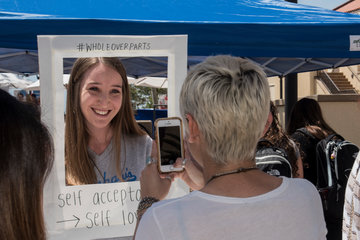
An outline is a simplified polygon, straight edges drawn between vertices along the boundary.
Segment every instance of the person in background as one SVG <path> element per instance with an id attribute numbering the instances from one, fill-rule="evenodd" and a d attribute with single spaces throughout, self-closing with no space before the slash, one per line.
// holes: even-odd
<path id="1" fill-rule="evenodd" d="M 316 186 L 317 184 L 317 172 L 316 149 L 317 143 L 331 134 L 336 133 L 334 129 L 325 121 L 319 104 L 316 100 L 308 98 L 304 98 L 295 103 L 290 115 L 287 128 L 287 132 L 298 145 L 303 156 L 302 155 L 304 170 L 304 178 L 310 181 Z M 330 216 L 325 215 L 325 219 L 328 231 L 327 240 L 340 240 L 341 238 L 342 219 L 336 219 Z"/>
<path id="2" fill-rule="evenodd" d="M 266 125 L 264 131 L 264 135 L 262 139 L 269 141 L 272 145 L 284 149 L 287 155 L 292 168 L 292 177 L 303 178 L 303 168 L 301 156 L 298 148 L 295 143 L 284 131 L 278 119 L 278 112 L 276 107 L 272 101 L 270 103 L 270 111 Z"/>
<path id="3" fill-rule="evenodd" d="M 322 112 L 320 106 L 317 101 L 309 98 L 304 98 L 295 103 L 290 115 L 287 127 L 287 132 L 291 137 L 298 145 L 302 154 L 304 173 L 304 178 L 316 185 L 316 145 L 320 140 L 325 138 L 329 135 L 335 133 L 335 132 L 326 122 L 323 117 Z"/>
<path id="4" fill-rule="evenodd" d="M 65 140 L 66 180 L 68 185 L 73 185 L 116 182 L 123 181 L 134 181 L 139 180 L 140 174 L 146 164 L 146 158 L 151 156 L 152 140 L 138 125 L 135 120 L 131 105 L 128 80 L 125 69 L 119 59 L 106 57 L 97 58 L 80 58 L 74 63 L 68 85 L 66 115 Z"/>
<path id="5" fill-rule="evenodd" d="M 31 98 L 31 102 L 35 105 L 39 105 L 39 104 L 36 94 L 32 93 L 30 96 Z"/>
<path id="6" fill-rule="evenodd" d="M 21 90 L 19 93 L 18 91 L 17 98 L 19 101 L 24 101 L 24 95 Z"/>
<path id="7" fill-rule="evenodd" d="M 0 179 L 0 212 L 2 219 L 0 223 L 0 239 L 15 240 L 30 240 L 34 239 L 41 240 L 45 240 L 46 236 L 45 225 L 43 215 L 42 197 L 44 184 L 53 164 L 53 146 L 52 139 L 47 129 L 39 119 L 41 119 L 34 112 L 37 110 L 32 105 L 21 102 L 6 92 L 0 89 Z"/>
<path id="8" fill-rule="evenodd" d="M 160 176 L 155 163 L 149 164 L 143 171 L 140 178 L 142 198 L 138 208 L 138 226 L 135 239 L 188 239 L 285 239 L 300 240 L 325 239 L 326 231 L 320 198 L 314 186 L 304 179 L 276 177 L 267 174 L 256 168 L 255 161 L 255 151 L 257 143 L 262 135 L 268 117 L 270 97 L 268 81 L 265 74 L 261 68 L 244 59 L 228 56 L 214 56 L 197 65 L 188 74 L 180 92 L 180 112 L 184 122 L 188 148 L 194 159 L 200 166 L 204 184 L 199 191 L 194 191 L 183 197 L 167 200 L 163 200 L 167 195 L 172 181 Z M 185 173 L 191 178 L 191 174 L 185 166 Z"/>
<path id="9" fill-rule="evenodd" d="M 37 98 L 36 94 L 32 93 L 30 95 L 29 93 L 26 97 L 26 100 L 28 104 L 32 104 L 37 110 L 40 114 L 41 111 L 40 104 Z"/>
<path id="10" fill-rule="evenodd" d="M 360 239 L 360 200 L 359 202 L 360 196 L 360 176 L 359 172 L 360 168 L 360 152 L 355 161 L 350 174 L 349 177 L 346 188 L 345 195 L 344 207 L 342 227 L 342 239 L 346 240 L 349 239 Z"/>
<path id="11" fill-rule="evenodd" d="M 33 103 L 31 95 L 32 94 L 26 93 L 25 97 L 25 101 L 28 103 Z"/>
<path id="12" fill-rule="evenodd" d="M 360 213 L 360 176 L 359 172 L 360 168 L 360 152 L 359 152 L 354 162 L 347 184 L 345 192 L 344 207 L 343 215 L 342 232 L 342 239 L 360 239 L 360 217 L 359 219 Z M 360 111 L 360 99 L 358 99 L 357 111 Z"/>

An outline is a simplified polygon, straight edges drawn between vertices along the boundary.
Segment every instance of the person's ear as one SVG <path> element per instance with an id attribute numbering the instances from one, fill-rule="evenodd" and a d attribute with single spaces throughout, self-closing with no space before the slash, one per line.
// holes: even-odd
<path id="1" fill-rule="evenodd" d="M 193 117 L 189 114 L 186 115 L 186 116 L 188 123 L 189 128 L 188 141 L 190 143 L 192 143 L 199 139 L 199 128 L 197 123 Z"/>

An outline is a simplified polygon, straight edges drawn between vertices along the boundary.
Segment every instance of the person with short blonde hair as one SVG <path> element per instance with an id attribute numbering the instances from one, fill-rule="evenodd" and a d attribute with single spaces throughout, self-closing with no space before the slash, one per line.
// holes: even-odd
<path id="1" fill-rule="evenodd" d="M 268 114 L 269 106 L 267 99 L 269 99 L 269 87 L 267 81 L 261 81 L 266 78 L 264 72 L 258 67 L 248 62 L 235 62 L 227 57 L 219 57 L 209 59 L 202 64 L 198 65 L 195 70 L 191 71 L 183 85 L 180 97 L 180 109 L 182 117 L 188 114 L 195 118 L 208 146 L 209 153 L 216 163 L 223 164 L 234 163 L 239 160 L 240 155 L 242 161 L 252 160 L 256 143 L 261 136 L 262 130 L 260 126 L 265 125 L 265 120 Z"/>
<path id="2" fill-rule="evenodd" d="M 320 198 L 314 186 L 304 179 L 278 178 L 267 174 L 256 168 L 255 161 L 255 151 L 257 143 L 263 132 L 269 112 L 270 95 L 268 82 L 264 72 L 260 67 L 244 59 L 228 56 L 212 56 L 193 68 L 187 75 L 180 94 L 180 111 L 185 123 L 186 139 L 188 149 L 193 157 L 185 162 L 185 172 L 178 174 L 171 173 L 168 178 L 158 174 L 156 164 L 149 164 L 141 173 L 141 199 L 138 209 L 138 226 L 135 239 L 197 239 L 290 239 L 294 240 L 313 239 L 325 239 L 326 231 Z M 199 190 L 177 199 L 162 200 L 167 196 L 173 177 L 180 177 L 190 185 L 201 182 L 197 181 L 199 171 L 203 180 Z M 192 165 L 198 165 L 200 168 L 195 177 Z M 189 161 L 196 161 L 196 164 L 188 164 Z"/>

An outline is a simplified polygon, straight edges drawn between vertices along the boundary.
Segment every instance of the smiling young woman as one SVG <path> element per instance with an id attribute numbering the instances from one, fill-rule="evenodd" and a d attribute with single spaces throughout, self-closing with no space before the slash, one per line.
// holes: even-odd
<path id="1" fill-rule="evenodd" d="M 146 166 L 146 158 L 151 155 L 152 141 L 150 137 L 140 129 L 135 120 L 131 105 L 128 80 L 125 69 L 118 58 L 80 58 L 74 64 L 69 81 L 67 99 L 65 136 L 66 179 L 67 185 L 73 185 L 116 182 L 123 181 L 133 181 L 138 180 L 141 170 Z"/>
<path id="2" fill-rule="evenodd" d="M 100 63 L 87 71 L 80 86 L 80 108 L 86 120 L 86 123 L 89 131 L 96 135 L 96 131 L 106 131 L 110 136 L 112 135 L 110 123 L 119 111 L 122 104 L 122 89 L 123 81 L 121 76 L 112 68 Z M 103 149 L 96 153 L 100 153 L 105 149 Z"/>

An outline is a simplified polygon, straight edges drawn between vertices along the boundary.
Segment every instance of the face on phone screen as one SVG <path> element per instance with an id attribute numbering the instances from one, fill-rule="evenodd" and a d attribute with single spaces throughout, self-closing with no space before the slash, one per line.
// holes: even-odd
<path id="1" fill-rule="evenodd" d="M 174 164 L 177 158 L 181 157 L 181 141 L 180 126 L 167 126 L 165 127 L 159 127 L 160 152 L 161 160 L 161 165 L 170 165 Z"/>

